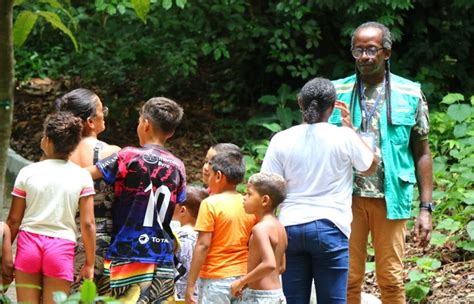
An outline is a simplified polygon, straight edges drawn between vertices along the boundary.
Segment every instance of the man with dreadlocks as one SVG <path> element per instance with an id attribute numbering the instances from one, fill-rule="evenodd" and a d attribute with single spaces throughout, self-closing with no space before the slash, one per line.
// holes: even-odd
<path id="1" fill-rule="evenodd" d="M 353 216 L 350 244 L 350 265 L 348 285 L 348 303 L 360 303 L 361 284 L 364 278 L 368 236 L 370 231 L 375 252 L 376 275 L 383 303 L 405 303 L 405 298 L 402 257 L 404 253 L 405 231 L 406 220 L 410 217 L 414 185 L 417 181 L 420 197 L 420 212 L 415 225 L 415 236 L 419 246 L 426 246 L 430 240 L 432 227 L 431 216 L 432 208 L 432 158 L 428 143 L 429 121 L 427 104 L 419 84 L 390 73 L 389 59 L 391 54 L 391 34 L 387 27 L 377 22 L 368 22 L 359 26 L 353 33 L 351 43 L 351 52 L 355 60 L 356 74 L 333 82 L 337 91 L 337 98 L 345 103 L 329 118 L 331 123 L 353 127 L 375 150 L 381 152 L 381 158 L 375 176 L 365 176 L 355 173 L 352 208 Z"/>

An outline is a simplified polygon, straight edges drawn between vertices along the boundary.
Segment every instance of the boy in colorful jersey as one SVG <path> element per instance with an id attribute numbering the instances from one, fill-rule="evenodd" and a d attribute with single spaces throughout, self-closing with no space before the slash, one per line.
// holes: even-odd
<path id="1" fill-rule="evenodd" d="M 183 109 L 175 102 L 167 98 L 159 97 L 148 100 L 141 109 L 137 132 L 141 147 L 128 147 L 98 162 L 95 167 L 89 167 L 94 179 L 102 177 L 108 183 L 115 183 L 115 199 L 113 207 L 113 228 L 111 244 L 106 256 L 105 268 L 110 274 L 111 295 L 121 301 L 128 303 L 174 303 L 174 271 L 173 256 L 175 238 L 171 230 L 170 223 L 176 203 L 184 202 L 186 197 L 185 167 L 181 161 L 164 148 L 166 141 L 173 135 L 183 116 Z"/>
<path id="2" fill-rule="evenodd" d="M 202 279 L 199 291 L 199 303 L 235 303 L 238 299 L 231 296 L 230 289 L 231 283 L 247 273 L 248 243 L 251 230 L 257 220 L 255 216 L 246 214 L 243 205 L 243 196 L 235 190 L 237 186 L 242 180 L 245 173 L 245 165 L 242 154 L 238 151 L 224 151 L 213 156 L 209 162 L 210 167 L 208 185 L 213 195 L 204 200 L 201 204 L 195 228 L 199 233 L 192 259 L 185 295 L 185 303 L 196 303 L 193 294 L 198 276 Z"/>

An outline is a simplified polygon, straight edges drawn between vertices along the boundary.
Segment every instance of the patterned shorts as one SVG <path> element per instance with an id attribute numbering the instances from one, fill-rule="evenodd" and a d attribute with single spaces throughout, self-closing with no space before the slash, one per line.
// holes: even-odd
<path id="1" fill-rule="evenodd" d="M 173 269 L 166 269 L 158 268 L 156 264 L 150 264 L 135 262 L 118 262 L 106 260 L 104 264 L 105 269 L 104 273 L 110 275 L 111 296 L 124 303 L 161 303 L 166 304 L 175 302 L 174 278 Z"/>

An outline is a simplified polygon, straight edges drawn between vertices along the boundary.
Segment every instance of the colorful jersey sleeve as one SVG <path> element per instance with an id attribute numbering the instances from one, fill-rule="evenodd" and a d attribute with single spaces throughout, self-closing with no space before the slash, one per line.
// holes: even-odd
<path id="1" fill-rule="evenodd" d="M 104 181 L 109 184 L 113 184 L 114 183 L 119 171 L 119 154 L 122 150 L 117 153 L 115 153 L 104 159 L 99 161 L 96 163 L 96 167 L 100 170 L 103 176 Z"/>

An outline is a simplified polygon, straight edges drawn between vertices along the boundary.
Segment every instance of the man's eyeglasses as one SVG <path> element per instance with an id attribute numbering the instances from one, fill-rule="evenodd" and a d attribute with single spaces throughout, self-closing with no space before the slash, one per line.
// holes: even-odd
<path id="1" fill-rule="evenodd" d="M 352 55 L 355 59 L 359 59 L 363 54 L 365 51 L 365 54 L 369 57 L 375 57 L 380 50 L 384 49 L 383 47 L 379 48 L 373 46 L 365 49 L 361 48 L 355 48 L 351 50 Z"/>

